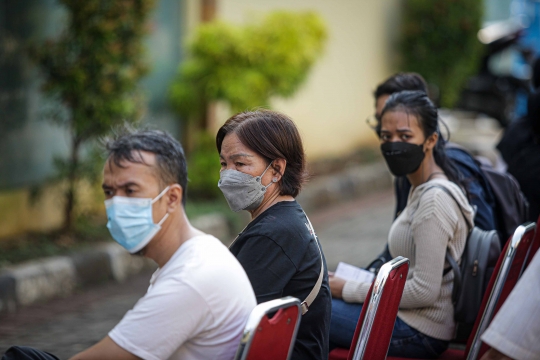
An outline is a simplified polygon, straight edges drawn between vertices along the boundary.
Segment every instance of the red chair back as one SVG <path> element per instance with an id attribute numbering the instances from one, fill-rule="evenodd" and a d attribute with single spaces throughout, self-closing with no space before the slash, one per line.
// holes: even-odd
<path id="1" fill-rule="evenodd" d="M 492 319 L 496 314 L 516 284 L 523 271 L 525 263 L 535 232 L 536 227 L 534 223 L 529 223 L 520 226 L 516 229 L 513 236 L 506 244 L 497 263 L 485 293 L 481 307 L 470 337 L 467 346 L 465 353 L 468 359 L 479 359 L 489 348 L 481 342 L 480 337 L 487 328 Z"/>
<path id="2" fill-rule="evenodd" d="M 484 295 L 481 307 L 473 329 L 469 338 L 466 350 L 450 349 L 443 353 L 438 359 L 453 360 L 475 360 L 480 359 L 489 348 L 481 342 L 480 337 L 487 328 L 492 319 L 496 314 L 514 287 L 522 273 L 524 266 L 535 232 L 536 227 L 534 223 L 529 223 L 520 226 L 515 230 L 514 234 L 507 242 L 499 258 Z M 398 357 L 389 357 L 388 360 L 411 360 Z"/>
<path id="3" fill-rule="evenodd" d="M 372 293 L 367 308 L 364 320 L 360 331 L 358 331 L 358 324 L 353 342 L 356 346 L 353 355 L 349 354 L 349 360 L 371 359 L 376 360 L 386 358 L 404 287 L 407 278 L 409 266 L 409 259 L 402 257 L 398 257 L 385 264 L 381 268 L 372 286 Z M 356 332 L 360 333 L 356 338 Z"/>
<path id="4" fill-rule="evenodd" d="M 286 360 L 290 359 L 296 338 L 301 318 L 301 305 L 299 300 L 293 297 L 285 297 L 285 298 L 273 300 L 257 305 L 251 313 L 244 330 L 240 345 L 235 356 L 235 360 Z M 270 319 L 268 315 L 275 313 Z"/>
<path id="5" fill-rule="evenodd" d="M 367 306 L 362 306 L 361 312 L 358 319 L 357 324 L 354 335 L 352 340 L 351 347 L 350 349 L 342 348 L 336 348 L 331 351 L 329 355 L 329 360 L 351 360 L 354 353 L 354 348 L 352 344 L 357 344 L 360 332 L 360 331 L 364 322 L 365 317 L 367 310 Z M 366 296 L 366 299 L 371 299 L 374 281 L 371 285 Z"/>
<path id="6" fill-rule="evenodd" d="M 532 242 L 528 257 L 527 258 L 525 266 L 525 269 L 533 258 L 540 247 L 540 215 L 539 217 L 536 225 L 536 229 L 534 238 Z"/>
<path id="7" fill-rule="evenodd" d="M 369 300 L 365 302 L 358 320 L 357 325 L 350 349 L 339 349 L 333 350 L 330 354 L 330 359 L 342 359 L 346 353 L 348 360 L 358 360 L 362 359 L 377 360 L 382 360 L 386 358 L 397 314 L 409 268 L 409 259 L 402 257 L 397 257 L 382 266 L 376 278 L 372 284 L 366 297 Z"/>

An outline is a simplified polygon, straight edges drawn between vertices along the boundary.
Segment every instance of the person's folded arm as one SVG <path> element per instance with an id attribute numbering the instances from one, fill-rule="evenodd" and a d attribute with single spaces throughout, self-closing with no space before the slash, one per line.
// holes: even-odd
<path id="1" fill-rule="evenodd" d="M 73 357 L 73 359 L 89 360 L 94 359 L 141 359 L 155 360 L 169 358 L 183 343 L 196 336 L 213 322 L 213 315 L 204 298 L 194 289 L 190 285 L 178 280 L 168 280 L 155 285 L 145 296 L 138 301 L 132 310 L 128 311 L 121 321 L 105 338 L 95 345 Z"/>
<path id="2" fill-rule="evenodd" d="M 70 360 L 106 360 L 110 359 L 125 360 L 136 360 L 141 359 L 118 345 L 108 336 L 107 336 L 101 340 L 101 341 L 89 348 L 77 354 L 70 358 Z"/>

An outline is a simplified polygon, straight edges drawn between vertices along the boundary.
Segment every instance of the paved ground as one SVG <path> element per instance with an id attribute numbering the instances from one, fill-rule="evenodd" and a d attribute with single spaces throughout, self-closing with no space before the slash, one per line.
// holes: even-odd
<path id="1" fill-rule="evenodd" d="M 309 216 L 311 220 L 323 247 L 329 270 L 335 270 L 337 264 L 341 261 L 362 267 L 366 266 L 377 255 L 383 250 L 387 239 L 388 232 L 392 222 L 394 209 L 394 200 L 392 193 L 385 193 L 372 195 L 366 198 L 318 212 Z"/>
<path id="2" fill-rule="evenodd" d="M 64 359 L 97 342 L 111 329 L 145 292 L 148 285 L 150 274 L 146 273 L 132 278 L 125 284 L 109 284 L 93 288 L 64 299 L 59 299 L 25 308 L 15 314 L 0 317 L 0 355 L 10 346 L 14 344 L 32 346 L 51 352 Z M 383 249 L 391 222 L 394 203 L 390 193 L 372 195 L 361 200 L 354 201 L 310 214 L 310 218 L 320 238 L 330 270 L 334 270 L 340 260 L 363 267 Z"/>

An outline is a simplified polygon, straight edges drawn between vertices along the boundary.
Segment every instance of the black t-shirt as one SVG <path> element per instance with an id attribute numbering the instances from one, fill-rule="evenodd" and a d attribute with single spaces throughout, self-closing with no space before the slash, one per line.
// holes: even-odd
<path id="1" fill-rule="evenodd" d="M 272 206 L 252 221 L 233 243 L 230 249 L 245 269 L 253 287 L 258 303 L 292 295 L 303 302 L 314 286 L 320 274 L 321 258 L 314 236 L 309 231 L 308 222 L 300 205 L 295 201 L 283 201 Z M 331 295 L 328 283 L 326 264 L 323 255 L 324 277 L 319 293 L 306 314 L 302 316 L 292 359 L 328 359 L 329 329 L 331 310 Z"/>

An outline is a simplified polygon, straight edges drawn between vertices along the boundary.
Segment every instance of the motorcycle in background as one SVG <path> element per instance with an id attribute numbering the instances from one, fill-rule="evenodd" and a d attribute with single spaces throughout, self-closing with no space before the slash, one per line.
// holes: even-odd
<path id="1" fill-rule="evenodd" d="M 513 71 L 512 66 L 515 62 L 517 56 L 526 70 L 534 54 L 532 50 L 519 44 L 519 40 L 523 34 L 525 28 L 511 21 L 504 21 L 487 26 L 479 31 L 478 38 L 485 46 L 485 54 L 482 60 L 480 68 L 477 74 L 470 78 L 462 92 L 458 104 L 458 108 L 485 114 L 497 120 L 502 127 L 506 127 L 515 117 L 516 111 L 520 105 L 520 99 L 526 98 L 529 92 L 530 71 Z"/>

